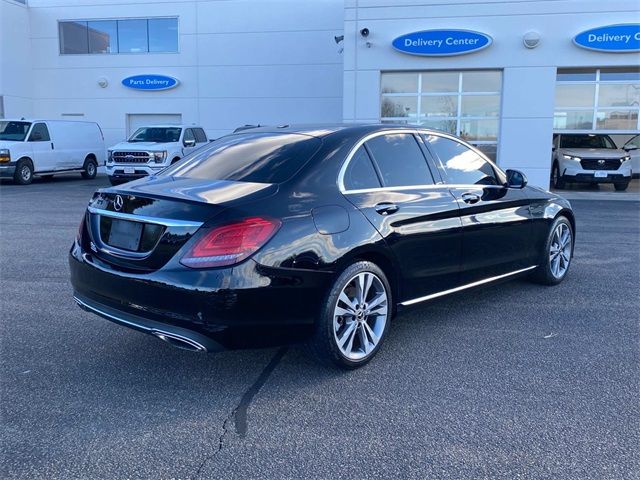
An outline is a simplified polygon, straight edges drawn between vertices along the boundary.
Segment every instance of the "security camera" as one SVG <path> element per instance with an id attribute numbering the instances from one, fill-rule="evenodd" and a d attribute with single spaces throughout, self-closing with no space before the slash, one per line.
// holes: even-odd
<path id="1" fill-rule="evenodd" d="M 335 43 L 338 44 L 344 40 L 344 35 L 339 35 L 334 36 Z"/>
<path id="2" fill-rule="evenodd" d="M 367 38 L 370 32 L 368 28 L 362 28 L 360 31 L 361 36 Z"/>

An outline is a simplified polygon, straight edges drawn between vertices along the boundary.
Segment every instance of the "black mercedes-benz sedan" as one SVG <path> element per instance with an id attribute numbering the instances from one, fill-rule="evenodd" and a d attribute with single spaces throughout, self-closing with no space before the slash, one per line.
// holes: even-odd
<path id="1" fill-rule="evenodd" d="M 573 254 L 575 223 L 571 205 L 559 196 L 528 185 L 524 174 L 514 170 L 504 172 L 474 147 L 451 135 L 416 127 L 381 125 L 263 127 L 244 130 L 218 139 L 158 174 L 95 193 L 88 206 L 69 256 L 74 296 L 79 306 L 116 323 L 148 333 L 175 346 L 201 352 L 304 341 L 318 357 L 348 369 L 363 365 L 376 354 L 389 330 L 391 318 L 403 308 L 466 289 L 524 275 L 546 285 L 555 285 L 566 277 Z"/>

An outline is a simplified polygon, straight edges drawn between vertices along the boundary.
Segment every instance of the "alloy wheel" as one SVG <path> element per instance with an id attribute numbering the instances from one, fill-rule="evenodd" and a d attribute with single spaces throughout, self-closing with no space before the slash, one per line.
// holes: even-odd
<path id="1" fill-rule="evenodd" d="M 559 223 L 556 227 L 552 235 L 549 254 L 549 259 L 551 272 L 555 278 L 562 278 L 567 272 L 571 260 L 572 242 L 572 235 L 569 226 L 565 223 Z"/>
<path id="2" fill-rule="evenodd" d="M 361 360 L 371 354 L 375 349 L 384 333 L 389 314 L 388 297 L 384 285 L 378 276 L 370 272 L 361 272 L 353 277 L 342 290 L 336 303 L 334 310 L 333 322 L 334 338 L 341 353 L 350 360 Z"/>

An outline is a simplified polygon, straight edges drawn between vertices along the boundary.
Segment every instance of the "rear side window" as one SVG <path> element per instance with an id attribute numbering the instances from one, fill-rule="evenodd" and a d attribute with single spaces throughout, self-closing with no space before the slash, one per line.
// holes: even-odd
<path id="1" fill-rule="evenodd" d="M 360 146 L 355 153 L 347 166 L 344 176 L 344 186 L 346 190 L 354 190 L 376 188 L 382 187 L 370 158 L 364 147 Z"/>
<path id="2" fill-rule="evenodd" d="M 482 185 L 498 185 L 499 183 L 494 170 L 490 163 L 468 147 L 456 141 L 443 137 L 433 135 L 425 137 L 428 143 L 438 157 L 445 171 L 447 178 L 447 183 L 469 185 L 475 184 Z"/>
<path id="3" fill-rule="evenodd" d="M 50 141 L 50 136 L 46 124 L 42 123 L 38 123 L 33 126 L 33 128 L 29 137 L 29 142 L 44 141 Z"/>
<path id="4" fill-rule="evenodd" d="M 161 176 L 167 176 L 263 183 L 281 183 L 292 177 L 319 149 L 322 142 L 318 138 L 297 134 L 275 133 L 256 133 L 232 134 L 215 140 L 178 163 L 162 172 Z"/>
<path id="5" fill-rule="evenodd" d="M 195 128 L 197 129 L 193 129 L 194 135 L 195 133 L 195 138 L 197 143 L 203 143 L 207 142 L 207 138 L 205 133 L 203 129 L 199 128 Z"/>
<path id="6" fill-rule="evenodd" d="M 391 187 L 435 184 L 424 156 L 413 134 L 399 133 L 377 136 L 365 143 L 379 171 L 385 187 Z"/>

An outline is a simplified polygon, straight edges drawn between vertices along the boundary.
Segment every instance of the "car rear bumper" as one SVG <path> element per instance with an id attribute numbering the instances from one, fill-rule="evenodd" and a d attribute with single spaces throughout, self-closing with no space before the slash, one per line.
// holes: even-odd
<path id="1" fill-rule="evenodd" d="M 205 270 L 193 270 L 174 262 L 154 272 L 142 274 L 114 270 L 74 243 L 69 256 L 71 278 L 76 302 L 84 308 L 117 323 L 158 336 L 159 331 L 188 338 L 204 336 L 215 343 L 207 347 L 204 341 L 194 340 L 208 350 L 269 346 L 297 342 L 309 334 L 331 277 L 328 273 L 282 269 L 269 269 L 249 260 L 233 268 Z"/>

